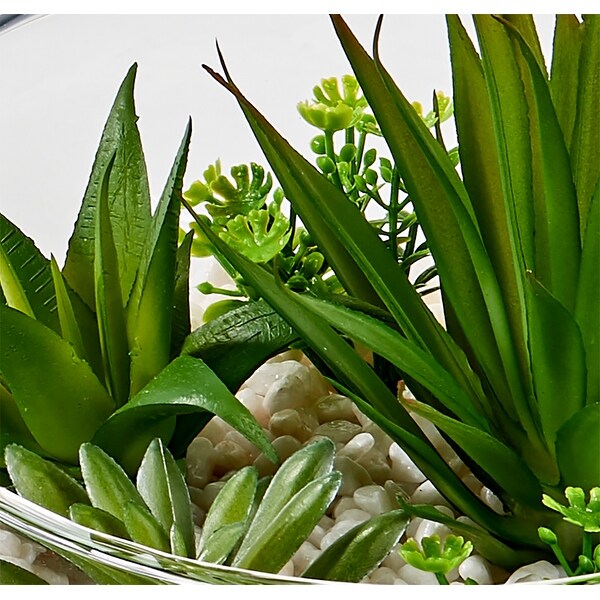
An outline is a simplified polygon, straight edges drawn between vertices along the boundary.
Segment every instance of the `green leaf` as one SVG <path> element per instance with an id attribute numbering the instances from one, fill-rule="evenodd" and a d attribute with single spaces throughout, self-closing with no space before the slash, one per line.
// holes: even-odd
<path id="1" fill-rule="evenodd" d="M 129 70 L 117 94 L 105 126 L 73 234 L 70 240 L 63 274 L 70 285 L 92 309 L 95 305 L 95 282 L 94 267 L 96 210 L 103 178 L 110 160 L 115 156 L 112 174 L 108 187 L 108 205 L 110 212 L 121 282 L 122 305 L 126 302 L 133 284 L 142 247 L 146 238 L 150 221 L 150 201 L 146 169 L 137 124 L 133 95 L 137 64 L 133 64 Z"/>
<path id="2" fill-rule="evenodd" d="M 428 572 L 446 574 L 460 565 L 471 553 L 473 549 L 472 543 L 459 536 L 451 534 L 446 537 L 443 543 L 438 534 L 422 538 L 420 545 L 414 538 L 410 538 L 399 548 L 399 554 L 407 563 L 416 568 Z"/>
<path id="3" fill-rule="evenodd" d="M 127 331 L 129 343 L 131 363 L 129 395 L 133 396 L 169 363 L 171 351 L 171 335 L 179 222 L 180 203 L 183 175 L 185 170 L 191 134 L 191 120 L 187 126 L 180 147 L 145 241 L 135 282 L 127 308 Z"/>
<path id="4" fill-rule="evenodd" d="M 531 357 L 531 367 L 539 416 L 548 448 L 553 452 L 556 433 L 564 423 L 586 403 L 586 359 L 580 330 L 572 315 L 529 273 L 527 280 L 526 289 L 528 308 L 529 341 Z M 548 483 L 558 483 L 558 473 L 556 473 L 556 480 Z"/>
<path id="5" fill-rule="evenodd" d="M 105 368 L 106 386 L 119 407 L 126 402 L 129 392 L 129 352 L 121 293 L 121 281 L 111 223 L 108 210 L 108 182 L 114 162 L 110 160 L 103 178 L 96 208 L 95 249 L 94 260 L 95 290 L 95 301 L 101 349 Z"/>
<path id="6" fill-rule="evenodd" d="M 0 212 L 0 286 L 9 305 L 39 320 L 45 325 L 58 332 L 58 321 L 56 311 L 56 302 L 48 260 L 39 251 L 32 240 L 4 216 Z"/>
<path id="7" fill-rule="evenodd" d="M 195 556 L 194 530 L 191 509 L 191 503 L 187 486 L 183 476 L 172 456 L 167 449 L 163 447 L 162 442 L 158 438 L 152 441 L 142 461 L 137 476 L 137 487 L 153 515 L 160 524 L 164 531 L 169 532 L 171 541 L 171 551 L 176 554 L 191 557 Z"/>
<path id="8" fill-rule="evenodd" d="M 49 585 L 46 581 L 33 573 L 5 560 L 0 559 L 0 585 Z"/>
<path id="9" fill-rule="evenodd" d="M 79 445 L 90 439 L 115 408 L 113 402 L 87 363 L 76 356 L 71 345 L 42 324 L 17 311 L 0 305 L 0 325 L 2 333 L 2 344 L 0 348 L 3 375 L 8 383 L 23 419 L 37 442 L 48 452 L 58 459 L 76 464 Z"/>
<path id="10" fill-rule="evenodd" d="M 165 552 L 170 552 L 170 545 L 168 536 L 158 521 L 146 506 L 133 501 L 128 501 L 123 508 L 123 521 L 131 540 L 143 545 Z"/>
<path id="11" fill-rule="evenodd" d="M 96 507 L 77 503 L 71 505 L 69 509 L 69 516 L 72 521 L 88 528 L 121 538 L 126 539 L 130 538 L 124 525 L 118 518 L 107 512 Z"/>
<path id="12" fill-rule="evenodd" d="M 358 583 L 372 571 L 388 555 L 390 551 L 398 542 L 405 530 L 408 520 L 406 513 L 401 510 L 395 510 L 373 517 L 364 523 L 358 525 L 343 535 L 318 556 L 316 560 L 303 572 L 302 577 L 332 581 Z"/>
<path id="13" fill-rule="evenodd" d="M 293 342 L 297 340 L 298 336 L 282 317 L 281 317 L 263 300 L 247 303 L 207 323 L 194 331 L 186 339 L 180 353 L 202 359 L 233 392 L 267 359 L 286 348 Z"/>
<path id="14" fill-rule="evenodd" d="M 218 556 L 222 559 L 217 562 L 225 560 L 237 542 L 246 530 L 256 494 L 258 479 L 256 467 L 245 467 L 233 475 L 225 484 L 213 502 L 204 522 L 198 548 L 198 556 L 199 560 L 214 561 L 209 557 Z M 227 530 L 227 542 L 219 538 Z M 230 543 L 229 552 L 224 553 Z"/>
<path id="15" fill-rule="evenodd" d="M 268 525 L 264 524 L 260 529 L 254 526 L 257 521 L 261 521 L 263 506 L 267 506 L 266 512 L 271 512 L 271 504 L 275 504 L 273 495 L 268 488 L 255 518 L 232 564 L 237 567 L 266 572 L 277 573 L 291 557 L 315 527 L 336 495 L 341 483 L 341 473 L 334 471 L 311 481 L 302 488 L 274 514 Z M 275 484 L 279 472 L 274 476 L 271 486 Z M 289 482 L 294 485 L 296 479 Z"/>
<path id="16" fill-rule="evenodd" d="M 180 354 L 186 337 L 190 334 L 191 328 L 190 301 L 190 291 L 189 286 L 191 249 L 194 235 L 193 231 L 189 231 L 184 238 L 177 250 L 175 273 L 172 322 L 171 329 L 171 341 L 170 356 L 173 358 Z"/>
<path id="17" fill-rule="evenodd" d="M 65 283 L 57 263 L 53 256 L 50 262 L 52 276 L 56 297 L 57 310 L 60 326 L 60 332 L 63 338 L 71 344 L 80 358 L 87 360 L 86 351 L 70 297 Z"/>
<path id="18" fill-rule="evenodd" d="M 97 432 L 92 442 L 102 448 L 112 456 L 131 474 L 138 467 L 143 453 L 150 442 L 153 431 L 164 429 L 175 415 L 188 415 L 207 412 L 217 415 L 241 433 L 272 461 L 277 462 L 277 456 L 267 437 L 252 415 L 232 394 L 202 360 L 186 356 L 181 356 L 172 361 L 163 371 L 125 405 L 115 412 Z M 173 430 L 168 427 L 164 436 L 168 438 Z"/>
<path id="19" fill-rule="evenodd" d="M 433 408 L 415 400 L 401 400 L 409 409 L 422 416 L 432 423 L 450 438 L 481 469 L 492 478 L 493 482 L 517 501 L 532 507 L 538 507 L 542 489 L 538 481 L 527 464 L 527 457 L 523 458 L 507 445 L 489 433 L 475 428 L 465 423 L 447 416 L 437 411 Z"/>
<path id="20" fill-rule="evenodd" d="M 5 460 L 10 477 L 19 495 L 39 505 L 63 516 L 68 517 L 69 507 L 75 503 L 89 504 L 89 500 L 83 487 L 74 479 L 56 465 L 15 444 L 11 444 L 5 448 Z"/>
<path id="21" fill-rule="evenodd" d="M 570 150 L 572 163 L 573 175 L 577 193 L 581 231 L 583 233 L 587 219 L 590 202 L 598 181 L 598 169 L 592 166 L 600 164 L 600 144 L 598 144 L 598 126 L 596 112 L 600 102 L 600 17 L 596 14 L 584 15 L 584 21 L 581 30 L 581 45 L 578 68 L 577 105 L 574 127 Z M 575 71 L 575 64 L 571 66 Z"/>
<path id="22" fill-rule="evenodd" d="M 124 508 L 128 502 L 133 502 L 143 506 L 144 503 L 137 489 L 120 466 L 100 448 L 90 443 L 85 443 L 80 447 L 79 456 L 82 475 L 88 495 L 93 506 L 106 512 L 123 522 Z"/>
<path id="23" fill-rule="evenodd" d="M 597 486 L 600 479 L 600 404 L 596 402 L 588 405 L 577 412 L 558 430 L 556 437 L 556 456 L 561 475 L 561 485 L 579 487 L 587 489 Z"/>
<path id="24" fill-rule="evenodd" d="M 570 506 L 565 506 L 547 495 L 543 495 L 542 501 L 544 505 L 562 514 L 564 520 L 568 522 L 583 528 L 586 533 L 596 533 L 600 532 L 600 487 L 595 487 L 590 490 L 589 495 L 589 502 L 586 502 L 584 489 L 577 487 L 566 487 L 565 494 Z"/>

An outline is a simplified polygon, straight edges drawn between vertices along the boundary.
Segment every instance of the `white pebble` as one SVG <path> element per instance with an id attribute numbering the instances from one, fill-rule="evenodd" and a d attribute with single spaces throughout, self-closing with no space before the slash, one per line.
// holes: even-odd
<path id="1" fill-rule="evenodd" d="M 364 522 L 370 519 L 371 515 L 367 512 L 363 510 L 356 508 L 351 508 L 340 513 L 337 519 L 337 522 L 348 520 L 354 521 L 355 523 Z"/>
<path id="2" fill-rule="evenodd" d="M 281 569 L 278 574 L 285 577 L 293 577 L 294 575 L 294 564 L 292 560 L 289 560 Z"/>
<path id="3" fill-rule="evenodd" d="M 22 543 L 19 537 L 11 532 L 1 529 L 0 530 L 0 555 L 5 556 L 11 556 L 17 558 L 21 558 L 21 549 Z"/>
<path id="4" fill-rule="evenodd" d="M 342 483 L 338 492 L 338 496 L 352 496 L 358 488 L 373 484 L 373 480 L 367 470 L 361 465 L 349 458 L 344 456 L 337 456 L 334 461 L 335 469 L 339 471 L 342 475 Z"/>
<path id="5" fill-rule="evenodd" d="M 271 432 L 277 437 L 285 435 L 290 435 L 302 442 L 311 437 L 315 423 L 311 422 L 310 417 L 310 413 L 302 412 L 302 409 L 290 409 L 292 408 L 279 411 L 273 414 L 270 418 L 268 426 Z"/>
<path id="6" fill-rule="evenodd" d="M 479 496 L 483 502 L 489 506 L 494 512 L 501 515 L 505 514 L 503 505 L 501 500 L 488 488 L 484 486 L 480 489 Z"/>
<path id="7" fill-rule="evenodd" d="M 339 442 L 346 444 L 354 437 L 362 431 L 360 425 L 344 420 L 334 420 L 322 424 L 318 426 L 314 433 L 316 435 L 320 435 L 328 437 L 335 442 Z"/>
<path id="8" fill-rule="evenodd" d="M 215 462 L 213 445 L 210 440 L 204 437 L 198 436 L 191 443 L 188 447 L 186 454 L 186 481 L 191 486 L 202 488 L 212 480 Z"/>
<path id="9" fill-rule="evenodd" d="M 376 569 L 371 573 L 369 577 L 370 583 L 375 584 L 393 585 L 397 577 L 397 573 L 388 567 L 383 566 Z"/>
<path id="10" fill-rule="evenodd" d="M 399 577 L 408 584 L 427 585 L 437 585 L 438 583 L 436 576 L 433 573 L 420 570 L 407 563 L 398 572 Z"/>
<path id="11" fill-rule="evenodd" d="M 294 567 L 294 572 L 296 576 L 301 575 L 306 569 L 317 557 L 320 553 L 319 549 L 309 541 L 304 541 L 294 555 L 293 559 Z"/>
<path id="12" fill-rule="evenodd" d="M 365 468 L 375 483 L 382 485 L 392 478 L 392 469 L 384 453 L 382 453 L 376 446 L 359 458 L 357 462 Z"/>
<path id="13" fill-rule="evenodd" d="M 199 436 L 210 440 L 213 445 L 215 445 L 224 438 L 227 433 L 233 430 L 233 428 L 220 418 L 215 416 L 209 422 L 202 430 L 199 435 Z"/>
<path id="14" fill-rule="evenodd" d="M 397 544 L 386 557 L 381 564 L 392 569 L 393 571 L 397 573 L 401 567 L 405 565 L 406 563 L 399 553 L 398 550 L 401 544 Z"/>
<path id="15" fill-rule="evenodd" d="M 333 517 L 337 520 L 340 515 L 344 512 L 351 509 L 357 509 L 358 506 L 352 497 L 345 496 L 338 499 L 334 501 L 332 513 Z"/>
<path id="16" fill-rule="evenodd" d="M 264 396 L 257 394 L 252 388 L 246 387 L 239 390 L 236 394 L 236 396 L 245 407 L 252 413 L 254 417 L 261 426 L 266 428 L 268 424 L 270 416 L 264 406 Z"/>
<path id="17" fill-rule="evenodd" d="M 405 534 L 408 539 L 415 536 L 420 524 L 425 520 L 419 517 L 413 517 L 407 526 Z"/>
<path id="18" fill-rule="evenodd" d="M 522 567 L 513 572 L 507 580 L 505 584 L 511 584 L 531 582 L 536 582 L 564 577 L 564 570 L 544 560 L 539 561 Z"/>
<path id="19" fill-rule="evenodd" d="M 374 437 L 369 433 L 359 433 L 350 440 L 338 454 L 338 456 L 345 456 L 355 461 L 359 459 L 373 448 L 375 441 Z"/>
<path id="20" fill-rule="evenodd" d="M 420 524 L 414 536 L 418 543 L 421 543 L 422 539 L 434 535 L 438 535 L 442 541 L 451 533 L 451 530 L 443 524 L 425 519 Z"/>
<path id="21" fill-rule="evenodd" d="M 302 447 L 302 444 L 297 439 L 293 437 L 288 435 L 284 435 L 276 438 L 271 442 L 282 462 L 283 462 Z"/>
<path id="22" fill-rule="evenodd" d="M 358 522 L 347 520 L 337 522 L 322 538 L 320 547 L 322 551 L 327 548 L 351 529 L 357 526 Z"/>
<path id="23" fill-rule="evenodd" d="M 320 423 L 323 423 L 336 420 L 345 420 L 357 423 L 357 419 L 353 407 L 353 402 L 348 398 L 338 394 L 331 394 L 323 397 L 318 400 L 315 406 L 316 413 Z"/>
<path id="24" fill-rule="evenodd" d="M 461 477 L 461 480 L 470 491 L 478 495 L 482 489 L 482 485 L 480 481 L 476 477 L 473 473 L 468 472 Z"/>
<path id="25" fill-rule="evenodd" d="M 312 531 L 310 535 L 307 539 L 307 542 L 309 542 L 316 547 L 320 547 L 321 541 L 327 530 L 327 529 L 322 526 L 317 524 Z"/>
<path id="26" fill-rule="evenodd" d="M 426 504 L 450 506 L 449 502 L 441 495 L 430 481 L 424 481 L 415 491 L 411 497 L 411 503 L 416 504 Z"/>
<path id="27" fill-rule="evenodd" d="M 378 485 L 372 485 L 359 488 L 354 492 L 353 497 L 358 507 L 368 512 L 372 515 L 377 515 L 392 510 L 396 507 L 389 497 L 387 493 L 383 487 Z"/>
<path id="28" fill-rule="evenodd" d="M 489 564 L 484 558 L 478 555 L 471 555 L 464 560 L 458 567 L 458 572 L 464 581 L 471 579 L 481 585 L 493 584 L 493 580 Z"/>
<path id="29" fill-rule="evenodd" d="M 426 480 L 425 476 L 418 468 L 402 448 L 395 442 L 390 445 L 389 454 L 392 466 L 392 478 L 396 481 L 400 482 L 421 483 Z"/>
<path id="30" fill-rule="evenodd" d="M 276 378 L 269 387 L 264 396 L 264 407 L 270 415 L 287 408 L 300 408 L 311 404 L 315 401 L 310 402 L 311 382 L 309 370 L 306 366 L 294 361 L 288 361 L 277 364 L 279 373 Z"/>
<path id="31" fill-rule="evenodd" d="M 246 451 L 236 442 L 224 439 L 214 446 L 214 473 L 219 476 L 231 471 L 236 471 L 249 464 L 251 458 Z"/>

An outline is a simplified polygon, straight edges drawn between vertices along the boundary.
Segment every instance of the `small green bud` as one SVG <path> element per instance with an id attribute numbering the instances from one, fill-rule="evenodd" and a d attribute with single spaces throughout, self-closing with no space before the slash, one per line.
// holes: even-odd
<path id="1" fill-rule="evenodd" d="M 311 140 L 310 145 L 311 150 L 316 154 L 321 155 L 326 154 L 325 143 L 325 137 L 322 135 L 317 135 Z"/>
<path id="2" fill-rule="evenodd" d="M 348 163 L 352 161 L 356 154 L 356 148 L 354 144 L 348 143 L 343 146 L 340 151 L 339 156 L 340 160 Z"/>
<path id="3" fill-rule="evenodd" d="M 370 166 L 374 163 L 376 159 L 377 153 L 376 149 L 372 148 L 371 148 L 364 153 L 363 160 L 363 164 L 365 168 L 371 167 Z"/>
<path id="4" fill-rule="evenodd" d="M 538 527 L 538 535 L 541 541 L 546 544 L 550 545 L 554 545 L 558 544 L 558 539 L 556 535 L 553 531 L 548 528 L 544 527 Z"/>
<path id="5" fill-rule="evenodd" d="M 206 281 L 197 285 L 197 290 L 201 293 L 207 295 L 212 293 L 214 288 L 214 287 L 210 282 Z"/>
<path id="6" fill-rule="evenodd" d="M 332 159 L 327 156 L 319 156 L 316 160 L 317 167 L 325 174 L 328 175 L 334 173 L 336 170 L 336 166 Z"/>
<path id="7" fill-rule="evenodd" d="M 302 274 L 308 279 L 310 279 L 316 275 L 321 269 L 324 263 L 324 255 L 316 251 L 309 254 L 302 262 Z"/>
<path id="8" fill-rule="evenodd" d="M 450 534 L 443 543 L 439 536 L 435 535 L 423 538 L 420 546 L 414 538 L 410 538 L 400 547 L 399 552 L 402 558 L 410 565 L 423 571 L 446 574 L 461 564 L 472 553 L 473 545 L 469 540 L 465 542 L 463 537 Z"/>
<path id="9" fill-rule="evenodd" d="M 590 574 L 595 572 L 595 567 L 594 562 L 584 555 L 580 555 L 578 558 L 578 567 L 575 574 L 578 575 Z"/>
<path id="10" fill-rule="evenodd" d="M 600 544 L 598 544 L 595 548 L 593 554 L 593 559 L 597 569 L 600 571 Z"/>
<path id="11" fill-rule="evenodd" d="M 372 186 L 374 186 L 377 184 L 378 176 L 377 172 L 375 170 L 371 169 L 367 169 L 364 174 L 365 179 L 368 184 Z"/>
<path id="12" fill-rule="evenodd" d="M 304 276 L 299 274 L 295 274 L 290 277 L 286 283 L 289 288 L 295 291 L 303 291 L 307 289 L 308 285 L 308 280 Z"/>
<path id="13" fill-rule="evenodd" d="M 357 189 L 361 192 L 366 192 L 368 188 L 365 180 L 364 177 L 363 177 L 359 175 L 355 175 L 354 180 Z"/>

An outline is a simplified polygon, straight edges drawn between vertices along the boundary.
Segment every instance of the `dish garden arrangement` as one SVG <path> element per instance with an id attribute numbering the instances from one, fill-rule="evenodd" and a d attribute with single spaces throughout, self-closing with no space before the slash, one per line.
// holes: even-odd
<path id="1" fill-rule="evenodd" d="M 227 177 L 217 161 L 187 190 L 182 189 L 192 125 L 188 124 L 162 195 L 153 214 L 134 104 L 135 64 L 124 79 L 106 124 L 63 267 L 42 255 L 16 224 L 0 217 L 2 475 L 0 540 L 14 551 L 0 563 L 1 583 L 91 582 L 102 583 L 292 583 L 337 582 L 475 584 L 549 580 L 600 581 L 600 413 L 598 356 L 600 143 L 594 111 L 599 102 L 599 18 L 558 15 L 549 74 L 531 15 L 474 16 L 478 51 L 456 15 L 447 16 L 454 91 L 451 98 L 434 92 L 430 113 L 405 98 L 380 60 L 377 46 L 383 20 L 378 21 L 371 57 L 339 16 L 330 18 L 354 74 L 323 80 L 297 110 L 319 132 L 311 144 L 311 161 L 292 148 L 236 86 L 219 51 L 222 73 L 204 69 L 238 102 L 270 165 L 237 165 Z M 212 256 L 233 285 L 200 282 L 199 290 L 229 296 L 206 309 L 203 326 L 191 330 L 189 265 L 194 256 Z M 447 149 L 440 123 L 454 119 L 459 147 Z M 434 316 L 429 297 L 440 295 L 442 315 Z M 51 572 L 51 561 L 61 561 L 62 577 Z"/>

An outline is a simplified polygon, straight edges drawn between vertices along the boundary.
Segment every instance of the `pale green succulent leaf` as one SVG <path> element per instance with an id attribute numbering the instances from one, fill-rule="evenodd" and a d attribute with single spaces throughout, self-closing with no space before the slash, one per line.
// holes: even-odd
<path id="1" fill-rule="evenodd" d="M 130 538 L 137 543 L 165 552 L 170 552 L 170 545 L 168 536 L 157 520 L 146 506 L 134 501 L 128 501 L 123 508 L 123 522 Z"/>
<path id="2" fill-rule="evenodd" d="M 123 523 L 117 518 L 111 514 L 99 508 L 87 504 L 75 503 L 70 506 L 69 511 L 69 516 L 72 521 L 90 529 L 125 539 L 128 539 L 127 531 Z"/>

